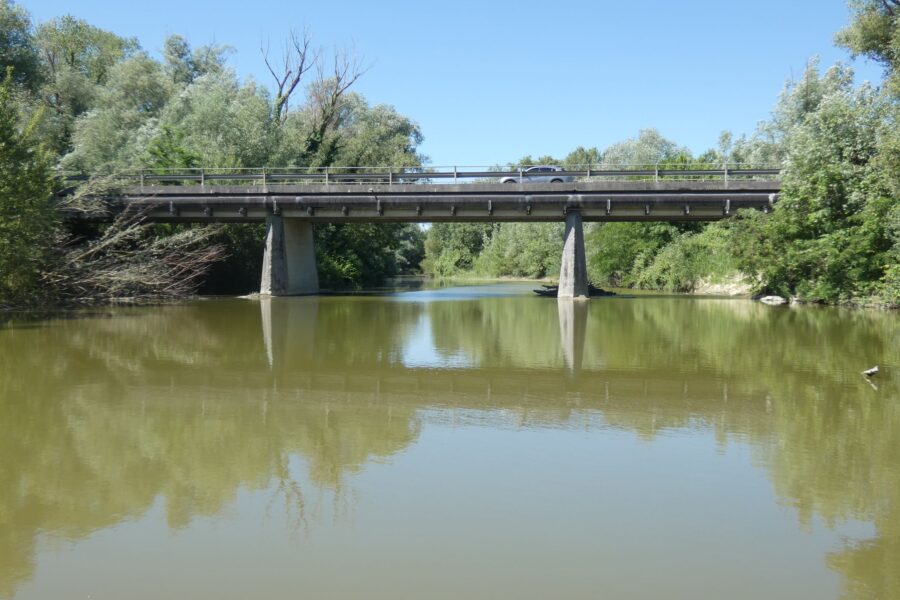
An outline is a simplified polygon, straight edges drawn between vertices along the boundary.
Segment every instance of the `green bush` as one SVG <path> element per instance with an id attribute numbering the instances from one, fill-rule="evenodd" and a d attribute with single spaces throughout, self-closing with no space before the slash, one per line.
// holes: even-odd
<path id="1" fill-rule="evenodd" d="M 502 223 L 494 232 L 489 242 L 475 261 L 475 271 L 486 276 L 497 277 L 509 276 L 514 277 L 540 278 L 558 275 L 563 243 L 563 225 L 558 223 Z"/>
<path id="2" fill-rule="evenodd" d="M 8 69 L 0 85 L 0 304 L 12 305 L 31 301 L 39 296 L 39 279 L 55 237 L 56 220 L 50 203 L 52 187 L 52 174 L 49 156 L 33 135 L 40 115 L 26 119 L 15 93 L 12 76 L 12 67 Z"/>
<path id="3" fill-rule="evenodd" d="M 687 232 L 679 235 L 657 253 L 647 267 L 634 275 L 634 286 L 641 288 L 680 292 L 693 292 L 701 282 L 714 283 L 721 283 L 738 272 L 738 263 L 731 250 L 731 237 L 729 228 L 724 224 L 713 224 L 699 233 Z"/>

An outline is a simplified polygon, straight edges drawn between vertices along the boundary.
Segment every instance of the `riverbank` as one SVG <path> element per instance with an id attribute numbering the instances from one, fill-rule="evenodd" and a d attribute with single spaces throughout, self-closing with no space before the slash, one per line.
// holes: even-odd
<path id="1" fill-rule="evenodd" d="M 599 286 L 617 293 L 639 294 L 643 293 L 656 294 L 757 299 L 763 295 L 754 292 L 754 286 L 748 282 L 748 278 L 740 274 L 734 274 L 726 277 L 702 278 L 691 291 L 676 291 L 657 288 Z M 443 288 L 459 284 L 533 283 L 537 286 L 559 283 L 556 278 L 492 277 L 470 272 L 464 272 L 450 277 L 435 277 L 421 276 L 421 282 L 429 281 L 437 283 Z M 786 297 L 785 306 L 827 306 L 839 308 L 882 310 L 900 310 L 900 304 L 889 302 L 877 297 L 867 298 L 852 298 L 842 302 L 825 302 L 797 297 Z"/>
<path id="2" fill-rule="evenodd" d="M 131 297 L 70 300 L 39 305 L 12 305 L 0 306 L 0 321 L 10 322 L 20 315 L 52 315 L 69 314 L 106 308 L 175 305 L 202 299 L 231 298 L 258 299 L 260 294 L 256 291 L 238 295 L 210 295 L 196 294 L 172 298 Z M 465 272 L 449 277 L 434 277 L 423 275 L 408 275 L 388 279 L 383 285 L 360 289 L 322 289 L 319 296 L 343 296 L 376 295 L 391 292 L 433 288 L 438 289 L 453 287 L 460 285 L 488 285 L 510 283 L 534 284 L 535 288 L 559 283 L 555 277 L 534 278 L 506 276 L 492 277 L 470 272 Z M 604 286 L 604 288 L 618 294 L 695 296 L 715 298 L 758 299 L 760 295 L 754 294 L 752 286 L 741 276 L 735 275 L 727 278 L 702 279 L 692 291 L 677 291 L 640 287 L 622 287 Z M 900 304 L 887 302 L 879 298 L 855 298 L 839 303 L 826 303 L 794 297 L 787 297 L 784 304 L 788 306 L 828 306 L 842 308 L 880 310 L 900 310 Z"/>

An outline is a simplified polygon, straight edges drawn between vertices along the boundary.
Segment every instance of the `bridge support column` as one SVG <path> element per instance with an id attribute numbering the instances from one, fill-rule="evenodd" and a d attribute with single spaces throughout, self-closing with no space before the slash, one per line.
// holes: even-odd
<path id="1" fill-rule="evenodd" d="M 584 242 L 582 216 L 579 210 L 569 210 L 566 214 L 566 222 L 564 244 L 562 256 L 559 280 L 558 298 L 589 298 L 588 280 Z"/>
<path id="2" fill-rule="evenodd" d="M 260 290 L 260 294 L 274 296 L 318 294 L 319 290 L 312 226 L 310 222 L 292 218 L 285 218 L 279 215 L 270 215 L 267 219 L 267 228 Z"/>

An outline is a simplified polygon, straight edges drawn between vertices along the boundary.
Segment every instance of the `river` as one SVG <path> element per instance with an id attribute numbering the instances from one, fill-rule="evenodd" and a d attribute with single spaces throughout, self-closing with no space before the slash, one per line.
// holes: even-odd
<path id="1" fill-rule="evenodd" d="M 813 307 L 769 307 L 747 300 L 648 295 L 624 296 L 574 303 L 536 297 L 522 283 L 441 288 L 357 296 L 257 299 L 202 299 L 175 306 L 110 308 L 9 321 L 0 327 L 0 598 L 42 599 L 483 598 L 773 599 L 900 598 L 900 314 Z M 877 364 L 881 373 L 868 379 L 860 372 Z"/>

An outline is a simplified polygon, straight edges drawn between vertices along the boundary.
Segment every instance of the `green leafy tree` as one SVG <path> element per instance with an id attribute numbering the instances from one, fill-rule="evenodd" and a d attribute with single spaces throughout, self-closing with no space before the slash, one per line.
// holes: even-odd
<path id="1" fill-rule="evenodd" d="M 869 87 L 852 88 L 852 73 L 844 67 L 833 67 L 823 77 L 812 64 L 801 82 L 789 87 L 774 114 L 783 131 L 786 160 L 781 199 L 771 217 L 749 216 L 740 221 L 741 243 L 734 245 L 746 270 L 760 275 L 765 289 L 785 295 L 793 295 L 812 300 L 836 302 L 887 294 L 887 302 L 897 302 L 896 292 L 887 287 L 894 249 L 890 221 L 897 204 L 880 161 L 879 140 L 895 127 L 887 117 L 894 108 L 884 95 Z"/>
<path id="2" fill-rule="evenodd" d="M 602 154 L 596 147 L 586 148 L 579 146 L 567 155 L 561 165 L 568 170 L 584 169 L 587 165 L 599 166 L 603 159 Z"/>
<path id="3" fill-rule="evenodd" d="M 517 277 L 540 278 L 558 275 L 563 243 L 563 226 L 559 223 L 503 223 L 496 225 L 493 233 L 476 260 L 474 267 L 477 272 L 496 277 L 508 276 Z"/>
<path id="4" fill-rule="evenodd" d="M 94 109 L 76 120 L 73 137 L 74 149 L 63 158 L 65 168 L 93 174 L 99 171 L 108 171 L 139 166 L 148 152 L 148 144 L 156 136 L 159 117 L 175 90 L 158 63 L 142 53 L 111 67 L 111 80 L 98 90 Z"/>
<path id="5" fill-rule="evenodd" d="M 251 81 L 242 85 L 234 73 L 227 69 L 221 71 L 208 73 L 189 85 L 166 106 L 159 119 L 160 125 L 173 127 L 184 132 L 183 144 L 190 153 L 199 157 L 201 166 L 214 167 L 266 167 L 276 143 L 277 132 L 268 95 L 264 90 Z"/>
<path id="6" fill-rule="evenodd" d="M 38 48 L 35 42 L 33 25 L 28 12 L 10 0 L 0 0 L 0 66 L 5 74 L 7 67 L 12 67 L 13 71 L 12 77 L 15 82 L 32 90 L 36 90 L 42 82 L 44 75 Z"/>
<path id="7" fill-rule="evenodd" d="M 399 245 L 395 255 L 395 260 L 398 274 L 405 275 L 417 274 L 420 270 L 421 264 L 425 257 L 425 239 L 426 235 L 423 229 L 417 224 L 407 224 L 398 230 Z"/>
<path id="8" fill-rule="evenodd" d="M 53 149 L 61 154 L 71 150 L 71 138 L 74 128 L 75 119 L 92 108 L 100 88 L 110 82 L 114 65 L 138 52 L 139 46 L 135 39 L 122 37 L 94 26 L 80 19 L 67 15 L 41 24 L 36 31 L 36 41 L 41 53 L 46 73 L 46 82 L 41 89 L 41 94 L 51 109 L 47 124 L 48 134 L 53 142 Z"/>
<path id="9" fill-rule="evenodd" d="M 362 224 L 325 224 L 316 226 L 314 230 L 320 283 L 325 288 L 341 289 L 379 285 L 386 279 L 399 273 L 397 254 L 401 247 L 401 232 L 410 226 L 398 223 L 388 224 L 360 223 Z"/>
<path id="10" fill-rule="evenodd" d="M 863 55 L 882 64 L 886 70 L 886 85 L 893 95 L 900 96 L 900 0 L 851 0 L 849 3 L 853 14 L 851 23 L 836 35 L 837 43 L 849 49 L 855 56 Z"/>
<path id="11" fill-rule="evenodd" d="M 40 25 L 37 34 L 38 43 L 43 53 L 48 67 L 53 75 L 68 69 L 79 73 L 96 85 L 103 85 L 107 83 L 111 68 L 117 63 L 137 51 L 139 46 L 135 38 L 124 38 L 91 25 L 86 21 L 67 15 L 49 21 Z"/>
<path id="12" fill-rule="evenodd" d="M 55 223 L 53 210 L 50 204 L 52 176 L 50 157 L 34 136 L 39 114 L 23 123 L 24 116 L 13 92 L 12 69 L 8 68 L 6 75 L 0 86 L 0 304 L 16 304 L 33 299 L 37 294 L 41 272 L 54 237 Z"/>
<path id="13" fill-rule="evenodd" d="M 340 138 L 337 154 L 332 164 L 351 166 L 383 166 L 416 168 L 422 166 L 423 158 L 417 154 L 417 147 L 424 140 L 421 131 L 416 122 L 396 112 L 395 107 L 384 105 L 370 106 L 362 96 L 355 94 L 348 94 L 346 112 L 339 132 Z"/>
<path id="14" fill-rule="evenodd" d="M 586 247 L 589 277 L 594 281 L 604 284 L 622 287 L 628 287 L 636 285 L 639 273 L 650 264 L 657 253 L 667 244 L 676 238 L 679 234 L 678 228 L 669 223 L 639 223 L 614 222 L 603 224 L 586 234 Z"/>
<path id="15" fill-rule="evenodd" d="M 164 42 L 163 54 L 165 63 L 164 69 L 175 84 L 187 85 L 194 82 L 198 78 L 209 73 L 217 73 L 223 69 L 228 55 L 232 50 L 229 46 L 213 45 L 207 45 L 192 49 L 190 45 L 185 38 L 179 35 L 170 35 Z"/>
<path id="16" fill-rule="evenodd" d="M 641 129 L 637 137 L 613 144 L 603 152 L 603 162 L 612 165 L 651 165 L 665 162 L 679 154 L 690 154 L 689 150 L 664 137 L 655 129 Z"/>
<path id="17" fill-rule="evenodd" d="M 184 146 L 184 139 L 185 135 L 183 131 L 172 126 L 163 125 L 156 136 L 149 143 L 147 149 L 148 156 L 145 160 L 153 169 L 162 170 L 176 168 L 194 168 L 200 166 L 200 158 Z"/>
<path id="18" fill-rule="evenodd" d="M 433 223 L 429 229 L 425 241 L 425 259 L 422 266 L 425 272 L 433 276 L 449 277 L 472 269 L 479 254 L 492 235 L 494 227 L 487 223 Z"/>

